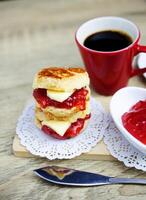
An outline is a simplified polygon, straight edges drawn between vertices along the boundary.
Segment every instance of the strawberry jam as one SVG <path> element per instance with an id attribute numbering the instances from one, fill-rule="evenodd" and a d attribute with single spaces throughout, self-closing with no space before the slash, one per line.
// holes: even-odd
<path id="1" fill-rule="evenodd" d="M 47 126 L 45 125 L 42 126 L 42 131 L 43 131 L 47 134 L 58 139 L 62 139 L 61 140 L 72 138 L 78 135 L 83 128 L 84 126 L 85 120 L 89 119 L 91 116 L 91 114 L 89 114 L 83 119 L 81 118 L 77 119 L 77 121 L 73 123 L 72 123 L 63 136 L 61 136 L 58 134 L 53 130 Z"/>
<path id="2" fill-rule="evenodd" d="M 129 111 L 123 114 L 122 118 L 122 122 L 124 126 L 127 130 L 130 133 L 137 139 L 143 143 L 144 144 L 146 144 L 146 100 L 142 101 L 140 101 L 135 104 L 135 105 L 131 107 Z"/>
<path id="3" fill-rule="evenodd" d="M 52 106 L 57 108 L 61 108 L 70 109 L 73 107 L 76 107 L 80 109 L 78 110 L 85 110 L 86 106 L 86 97 L 88 93 L 88 90 L 84 89 L 86 88 L 83 88 L 76 90 L 75 91 L 72 95 L 62 102 L 59 102 L 48 97 L 47 95 L 47 91 L 46 89 L 42 89 L 38 88 L 33 91 L 33 95 L 37 102 L 39 103 L 42 108 L 46 108 L 48 106 Z"/>

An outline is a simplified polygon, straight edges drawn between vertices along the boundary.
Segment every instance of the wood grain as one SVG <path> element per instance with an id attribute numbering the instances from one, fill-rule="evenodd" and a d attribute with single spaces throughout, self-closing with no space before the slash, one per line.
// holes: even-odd
<path id="1" fill-rule="evenodd" d="M 116 160 L 115 158 L 111 156 L 109 151 L 107 150 L 106 146 L 103 141 L 102 141 L 98 143 L 95 147 L 90 150 L 90 152 L 88 152 L 76 157 L 76 159 L 93 160 Z M 20 140 L 18 136 L 16 134 L 13 141 L 12 149 L 15 156 L 20 157 L 25 157 L 23 158 L 28 157 L 28 158 L 30 157 L 34 157 L 34 155 L 33 155 L 22 145 Z"/>
<path id="2" fill-rule="evenodd" d="M 121 162 L 89 160 L 62 160 L 48 161 L 47 159 L 35 158 L 18 158 L 13 155 L 12 150 L 12 143 L 15 133 L 16 122 L 24 106 L 26 101 L 31 95 L 31 87 L 34 74 L 40 67 L 47 66 L 62 66 L 66 65 L 75 66 L 83 66 L 79 53 L 74 40 L 74 32 L 80 24 L 87 20 L 98 16 L 113 15 L 125 17 L 135 22 L 140 28 L 142 32 L 142 44 L 146 43 L 146 0 L 107 0 L 76 0 L 72 1 L 62 0 L 26 0 L 16 1 L 0 1 L 0 93 L 0 101 L 1 105 L 0 120 L 0 200 L 39 200 L 93 200 L 98 199 L 103 200 L 123 200 L 127 199 L 132 200 L 146 200 L 146 186 L 115 185 L 100 187 L 75 188 L 71 187 L 61 187 L 47 183 L 34 175 L 32 171 L 33 169 L 48 165 L 58 165 L 105 174 L 113 176 L 128 177 L 141 177 L 146 178 L 146 174 L 141 171 L 125 167 Z M 91 92 L 108 109 L 110 97 L 104 97 Z M 130 80 L 129 85 L 139 85 L 145 87 L 146 83 L 137 77 Z"/>

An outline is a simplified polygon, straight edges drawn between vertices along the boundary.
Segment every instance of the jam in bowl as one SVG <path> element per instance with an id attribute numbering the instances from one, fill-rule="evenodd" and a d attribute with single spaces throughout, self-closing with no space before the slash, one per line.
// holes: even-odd
<path id="1" fill-rule="evenodd" d="M 117 127 L 120 131 L 123 136 L 135 147 L 140 151 L 146 154 L 146 103 L 146 89 L 135 87 L 126 87 L 117 91 L 113 96 L 110 103 L 110 112 L 115 123 Z"/>

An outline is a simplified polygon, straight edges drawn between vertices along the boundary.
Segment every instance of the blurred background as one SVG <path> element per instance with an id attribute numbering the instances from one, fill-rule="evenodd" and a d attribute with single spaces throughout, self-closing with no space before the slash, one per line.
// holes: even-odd
<path id="1" fill-rule="evenodd" d="M 144 0 L 91 0 L 38 0 L 14 0 L 9 1 L 0 1 L 0 71 L 1 75 L 0 77 L 1 89 L 20 86 L 25 84 L 25 87 L 30 87 L 34 73 L 41 67 L 51 65 L 55 66 L 60 65 L 58 66 L 71 65 L 69 66 L 83 65 L 77 48 L 74 39 L 74 34 L 79 25 L 89 19 L 100 16 L 111 15 L 124 17 L 130 19 L 138 25 L 143 33 L 145 29 L 146 9 L 146 1 Z M 146 35 L 142 35 L 142 43 L 146 43 Z"/>

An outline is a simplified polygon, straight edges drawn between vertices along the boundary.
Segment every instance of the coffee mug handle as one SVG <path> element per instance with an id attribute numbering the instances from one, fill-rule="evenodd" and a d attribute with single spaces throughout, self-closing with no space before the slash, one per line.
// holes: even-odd
<path id="1" fill-rule="evenodd" d="M 132 77 L 136 75 L 140 75 L 144 73 L 146 73 L 146 67 L 144 68 L 139 69 L 137 68 L 138 69 L 133 69 L 131 74 L 131 78 Z M 146 46 L 140 45 L 138 44 L 135 48 L 136 55 L 143 52 L 146 52 Z"/>

